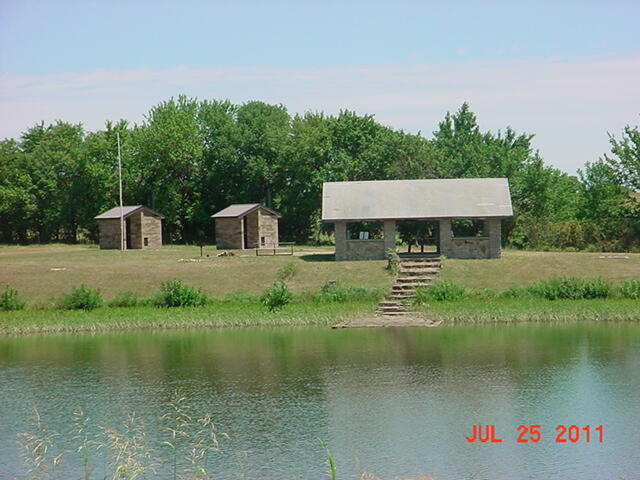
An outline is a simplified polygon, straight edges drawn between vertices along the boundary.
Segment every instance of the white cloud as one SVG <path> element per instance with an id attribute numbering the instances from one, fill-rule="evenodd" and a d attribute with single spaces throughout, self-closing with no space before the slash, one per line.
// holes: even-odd
<path id="1" fill-rule="evenodd" d="M 254 99 L 285 104 L 292 113 L 318 109 L 332 114 L 343 108 L 374 114 L 381 123 L 430 135 L 447 110 L 455 110 L 465 101 L 469 101 L 483 129 L 502 129 L 509 125 L 517 130 L 536 134 L 535 144 L 549 163 L 571 172 L 608 150 L 607 131 L 618 133 L 626 123 L 638 123 L 640 110 L 640 56 L 634 55 L 519 61 L 507 61 L 355 66 L 316 68 L 239 67 L 198 69 L 182 66 L 169 69 L 112 70 L 44 75 L 0 74 L 0 137 L 15 137 L 40 120 L 49 122 L 59 119 L 83 123 L 90 130 L 101 128 L 106 120 L 123 118 L 139 123 L 152 105 L 181 93 L 202 98 L 227 98 L 238 103 Z"/>

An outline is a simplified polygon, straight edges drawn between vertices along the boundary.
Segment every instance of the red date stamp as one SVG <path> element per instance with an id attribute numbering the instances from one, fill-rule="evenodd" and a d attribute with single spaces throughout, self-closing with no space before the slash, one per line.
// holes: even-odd
<path id="1" fill-rule="evenodd" d="M 557 425 L 554 430 L 555 440 L 556 443 L 603 443 L 604 439 L 604 429 L 602 425 L 595 427 L 588 425 L 583 427 L 575 425 Z M 499 437 L 495 425 L 473 425 L 471 435 L 463 437 L 469 443 L 501 443 L 505 440 Z M 519 425 L 516 429 L 518 434 L 515 440 L 518 443 L 539 443 L 543 437 L 542 429 L 542 425 Z"/>

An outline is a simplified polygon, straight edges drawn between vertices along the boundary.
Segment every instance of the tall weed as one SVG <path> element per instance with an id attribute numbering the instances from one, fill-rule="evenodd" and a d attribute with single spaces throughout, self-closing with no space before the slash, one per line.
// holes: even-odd
<path id="1" fill-rule="evenodd" d="M 143 302 L 136 293 L 129 291 L 124 291 L 118 293 L 113 299 L 108 302 L 108 307 L 134 307 L 142 304 Z"/>
<path id="2" fill-rule="evenodd" d="M 72 292 L 62 297 L 60 301 L 60 308 L 68 310 L 92 310 L 101 306 L 103 302 L 101 295 L 98 289 L 92 288 L 83 284 L 79 287 L 73 289 Z"/>
<path id="3" fill-rule="evenodd" d="M 208 296 L 199 289 L 195 289 L 185 285 L 179 280 L 173 279 L 162 283 L 160 291 L 153 299 L 153 303 L 158 306 L 165 307 L 174 307 L 201 306 L 207 304 L 209 300 Z"/>
<path id="4" fill-rule="evenodd" d="M 468 297 L 471 292 L 465 287 L 448 280 L 441 280 L 433 285 L 416 289 L 416 296 L 415 303 L 419 305 L 426 303 L 429 301 L 454 301 L 461 300 Z"/>
<path id="5" fill-rule="evenodd" d="M 12 311 L 21 310 L 25 308 L 26 302 L 22 300 L 21 296 L 17 290 L 7 285 L 4 290 L 0 296 L 0 311 Z"/>
<path id="6" fill-rule="evenodd" d="M 262 304 L 271 312 L 278 310 L 290 303 L 293 298 L 293 294 L 289 289 L 285 282 L 278 280 L 265 289 L 260 299 Z"/>
<path id="7" fill-rule="evenodd" d="M 610 296 L 612 290 L 610 282 L 606 279 L 600 278 L 591 279 L 587 280 L 572 276 L 558 277 L 542 281 L 531 287 L 531 292 L 535 295 L 549 300 L 566 299 L 580 299 L 603 298 Z"/>
<path id="8" fill-rule="evenodd" d="M 618 288 L 618 293 L 620 297 L 628 299 L 640 299 L 640 280 L 629 280 L 622 283 Z"/>
<path id="9" fill-rule="evenodd" d="M 280 281 L 286 281 L 292 279 L 298 272 L 298 266 L 293 262 L 289 262 L 276 271 L 276 279 Z"/>

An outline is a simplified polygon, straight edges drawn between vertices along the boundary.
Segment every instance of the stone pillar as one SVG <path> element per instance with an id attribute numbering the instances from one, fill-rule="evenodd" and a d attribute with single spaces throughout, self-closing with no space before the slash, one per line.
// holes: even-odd
<path id="1" fill-rule="evenodd" d="M 440 254 L 446 256 L 452 256 L 453 251 L 452 233 L 451 220 L 439 220 L 439 232 L 440 250 Z"/>
<path id="2" fill-rule="evenodd" d="M 334 222 L 335 231 L 335 260 L 346 260 L 346 222 Z"/>
<path id="3" fill-rule="evenodd" d="M 386 252 L 390 249 L 395 251 L 396 247 L 396 224 L 395 220 L 384 220 L 384 252 L 386 257 Z"/>
<path id="4" fill-rule="evenodd" d="M 500 258 L 501 254 L 501 219 L 497 218 L 498 219 L 493 218 L 484 220 L 485 235 L 489 237 L 489 258 Z"/>

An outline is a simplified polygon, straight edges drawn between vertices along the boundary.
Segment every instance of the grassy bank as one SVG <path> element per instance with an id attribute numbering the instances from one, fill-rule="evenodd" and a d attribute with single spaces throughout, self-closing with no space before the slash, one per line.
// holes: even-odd
<path id="1" fill-rule="evenodd" d="M 614 298 L 581 300 L 549 300 L 518 298 L 513 299 L 505 298 L 498 298 L 489 300 L 472 298 L 450 302 L 430 302 L 417 308 L 418 312 L 435 319 L 442 320 L 447 324 L 466 323 L 554 322 L 593 321 L 640 321 L 640 302 L 636 300 Z"/>
<path id="2" fill-rule="evenodd" d="M 372 315 L 378 297 L 388 290 L 392 278 L 384 261 L 334 262 L 330 250 L 307 248 L 297 250 L 295 256 L 255 257 L 252 251 L 238 252 L 232 257 L 217 257 L 214 247 L 206 247 L 202 258 L 198 247 L 170 246 L 154 251 L 104 251 L 92 246 L 46 246 L 0 247 L 0 290 L 9 283 L 26 307 L 23 311 L 0 312 L 0 334 L 120 330 L 124 329 L 247 326 L 329 325 L 347 319 Z M 465 260 L 445 259 L 440 281 L 453 281 L 472 294 L 446 302 L 426 301 L 426 305 L 418 306 L 419 313 L 449 322 L 493 322 L 593 320 L 640 320 L 640 301 L 623 299 L 618 286 L 640 278 L 640 254 L 613 255 L 597 253 L 524 252 L 507 250 L 500 260 Z M 599 285 L 590 294 L 609 298 L 557 300 L 530 297 L 538 294 L 534 287 L 540 282 L 560 275 L 575 275 L 585 279 L 601 277 L 611 292 L 603 296 Z M 202 292 L 203 306 L 163 308 L 156 301 L 161 284 L 172 277 Z M 275 312 L 268 312 L 258 298 L 275 280 L 284 278 L 293 295 L 292 303 Z M 65 311 L 65 296 L 82 283 L 98 291 L 100 308 L 89 311 Z"/>
<path id="3" fill-rule="evenodd" d="M 266 326 L 296 326 L 329 325 L 342 320 L 371 314 L 377 302 L 370 300 L 340 302 L 294 302 L 284 309 L 273 312 L 266 312 L 264 306 L 256 302 L 240 303 L 218 302 L 198 307 L 162 308 L 150 306 L 108 308 L 104 307 L 89 311 L 51 310 L 25 310 L 13 312 L 0 312 L 0 334 L 21 334 L 45 332 L 95 332 L 131 329 L 158 329 Z"/>
<path id="4" fill-rule="evenodd" d="M 219 252 L 213 247 L 205 247 L 201 258 L 199 246 L 165 246 L 158 250 L 132 250 L 123 252 L 112 250 L 101 250 L 94 246 L 34 246 L 0 247 L 0 288 L 6 283 L 17 289 L 30 304 L 41 302 L 67 294 L 71 287 L 83 284 L 99 289 L 106 301 L 122 291 L 129 291 L 145 297 L 156 292 L 160 284 L 170 278 L 178 279 L 213 296 L 220 297 L 231 294 L 260 294 L 274 279 L 278 270 L 289 264 L 294 264 L 295 275 L 288 283 L 292 291 L 318 290 L 326 281 L 337 281 L 344 285 L 387 289 L 391 278 L 385 270 L 386 261 L 365 261 L 333 262 L 333 249 L 306 248 L 298 247 L 294 256 L 256 256 L 254 251 L 236 251 L 232 257 L 215 257 Z"/>
<path id="5" fill-rule="evenodd" d="M 503 250 L 502 258 L 494 260 L 445 259 L 440 279 L 453 281 L 466 287 L 478 289 L 504 289 L 514 285 L 530 285 L 551 277 L 568 276 L 575 276 L 583 278 L 604 277 L 616 283 L 634 279 L 640 279 L 640 254 L 634 253 L 615 254 L 611 253 L 563 252 L 541 252 L 510 250 Z"/>
<path id="6" fill-rule="evenodd" d="M 334 280 L 349 286 L 388 289 L 391 278 L 384 269 L 386 261 L 355 261 L 333 262 L 333 247 L 317 248 L 297 247 L 295 256 L 256 257 L 253 251 L 238 252 L 232 257 L 215 257 L 218 252 L 214 247 L 204 247 L 204 257 L 200 257 L 200 248 L 193 246 L 166 246 L 158 250 L 133 250 L 124 252 L 109 250 L 101 250 L 93 246 L 35 245 L 23 247 L 0 247 L 0 287 L 7 283 L 16 289 L 30 302 L 44 302 L 67 293 L 71 287 L 83 284 L 99 289 L 106 301 L 121 291 L 130 291 L 142 296 L 153 294 L 161 283 L 170 278 L 176 278 L 211 295 L 218 297 L 235 293 L 260 294 L 273 280 L 278 270 L 289 264 L 295 265 L 296 275 L 288 282 L 292 291 L 317 290 L 327 281 Z M 573 275 L 586 278 L 601 276 L 616 282 L 640 278 L 640 254 L 625 254 L 620 258 L 611 258 L 610 254 L 596 253 L 536 252 L 505 250 L 500 260 L 468 260 L 446 259 L 440 278 L 449 279 L 468 287 L 498 289 L 534 283 L 542 279 L 562 275 Z"/>

